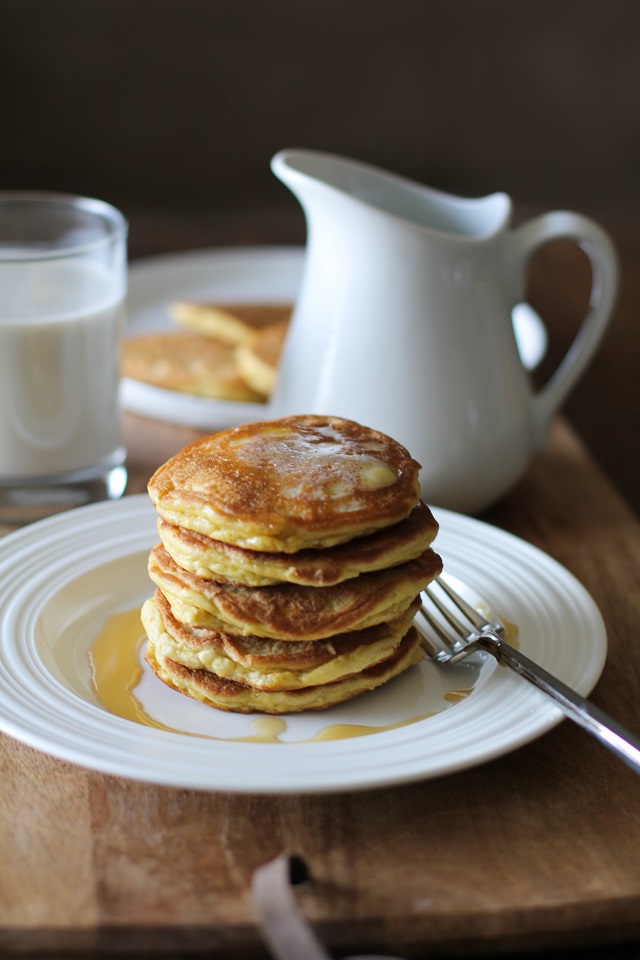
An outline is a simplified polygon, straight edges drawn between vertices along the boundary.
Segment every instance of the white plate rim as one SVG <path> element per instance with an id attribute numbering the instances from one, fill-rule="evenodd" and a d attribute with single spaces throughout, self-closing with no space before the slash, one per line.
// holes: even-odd
<path id="1" fill-rule="evenodd" d="M 145 727 L 108 714 L 64 689 L 53 677 L 37 671 L 32 649 L 34 621 L 21 607 L 21 588 L 26 591 L 36 557 L 41 566 L 33 576 L 44 585 L 46 568 L 63 548 L 83 566 L 145 550 L 155 541 L 155 514 L 146 494 L 138 494 L 120 501 L 85 506 L 31 525 L 0 540 L 0 730 L 55 757 L 101 772 L 173 787 L 241 793 L 292 794 L 340 792 L 385 787 L 433 778 L 479 765 L 527 744 L 563 719 L 559 709 L 535 689 L 506 670 L 491 678 L 491 688 L 428 720 L 362 738 L 310 744 L 244 744 L 202 741 L 187 735 Z M 605 625 L 593 599 L 571 573 L 546 554 L 509 533 L 472 518 L 438 509 L 440 547 L 449 569 L 493 603 L 513 603 L 513 592 L 529 591 L 528 604 L 536 605 L 535 577 L 553 592 L 561 613 L 544 621 L 555 647 L 545 647 L 538 661 L 586 696 L 593 688 L 604 666 L 607 646 Z M 27 701 L 14 675 L 25 677 L 40 695 L 39 702 Z M 487 555 L 504 557 L 499 579 L 487 566 Z M 522 646 L 527 653 L 541 641 L 535 630 Z M 61 583 L 77 568 L 71 558 L 57 580 Z M 572 637 L 570 645 L 559 653 L 557 640 L 564 634 Z M 460 544 L 472 550 L 466 555 Z"/>
<path id="2" fill-rule="evenodd" d="M 173 328 L 167 309 L 169 300 L 190 297 L 226 301 L 251 300 L 294 301 L 302 275 L 305 250 L 302 246 L 271 246 L 225 247 L 181 252 L 133 260 L 129 267 L 128 318 L 127 335 Z M 269 404 L 220 401 L 171 391 L 123 377 L 120 391 L 123 408 L 137 414 L 178 424 L 208 430 L 224 428 L 270 417 Z M 544 323 L 527 303 L 514 306 L 513 317 L 516 336 L 525 368 L 531 372 L 540 363 L 547 349 L 547 335 Z"/>

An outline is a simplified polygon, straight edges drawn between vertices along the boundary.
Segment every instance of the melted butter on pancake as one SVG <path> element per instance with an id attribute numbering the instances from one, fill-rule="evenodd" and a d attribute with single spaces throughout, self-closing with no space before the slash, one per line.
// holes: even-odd
<path id="1" fill-rule="evenodd" d="M 274 482 L 280 497 L 290 501 L 306 498 L 312 501 L 331 501 L 341 511 L 355 511 L 363 508 L 367 501 L 366 494 L 391 486 L 399 481 L 396 472 L 386 463 L 362 450 L 360 442 L 348 441 L 330 426 L 319 426 L 291 438 L 283 437 L 276 462 L 274 455 L 274 441 L 279 437 L 268 434 L 264 438 L 255 436 L 241 437 L 230 443 L 241 468 L 249 475 L 266 472 Z M 378 441 L 369 441 L 369 447 L 380 448 Z"/>
<path id="2" fill-rule="evenodd" d="M 389 486 L 395 482 L 395 475 L 388 465 L 378 460 L 369 464 L 361 466 L 360 475 L 360 484 L 363 489 L 374 491 Z"/>

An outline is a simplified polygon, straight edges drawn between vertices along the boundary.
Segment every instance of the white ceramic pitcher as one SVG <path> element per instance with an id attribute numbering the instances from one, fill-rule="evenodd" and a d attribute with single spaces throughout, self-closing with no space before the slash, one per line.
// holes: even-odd
<path id="1" fill-rule="evenodd" d="M 272 159 L 272 171 L 292 190 L 305 211 L 308 231 L 304 270 L 271 410 L 274 416 L 296 413 L 324 413 L 350 418 L 385 432 L 403 443 L 422 465 L 422 496 L 430 503 L 469 513 L 479 512 L 500 498 L 522 475 L 532 454 L 545 446 L 550 420 L 587 366 L 609 322 L 617 286 L 617 263 L 612 243 L 600 227 L 576 213 L 555 211 L 510 230 L 511 200 L 502 192 L 479 199 L 462 199 L 433 190 L 359 162 L 306 150 L 283 150 Z M 558 236 L 576 240 L 591 259 L 592 275 L 591 307 L 568 354 L 548 383 L 534 395 L 519 355 L 511 316 L 513 307 L 524 299 L 526 261 L 537 247 Z"/>

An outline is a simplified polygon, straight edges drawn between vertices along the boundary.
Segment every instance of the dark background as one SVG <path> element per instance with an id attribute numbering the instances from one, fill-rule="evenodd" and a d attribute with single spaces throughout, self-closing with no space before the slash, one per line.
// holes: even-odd
<path id="1" fill-rule="evenodd" d="M 513 196 L 517 219 L 562 206 L 594 217 L 613 234 L 623 265 L 622 289 L 611 330 L 594 363 L 565 408 L 596 457 L 637 510 L 640 506 L 635 460 L 640 413 L 637 374 L 640 358 L 638 258 L 640 249 L 640 4 L 627 0 L 189 0 L 0 0 L 0 189 L 27 188 L 61 190 L 100 197 L 119 206 L 131 221 L 130 254 L 135 257 L 180 249 L 223 245 L 304 242 L 304 220 L 296 200 L 270 172 L 269 159 L 280 147 L 297 146 L 329 150 L 377 164 L 437 188 L 472 196 L 503 189 Z M 531 297 L 551 331 L 552 346 L 542 373 L 548 372 L 566 348 L 588 302 L 589 272 L 579 249 L 557 243 L 539 255 L 531 267 Z"/>

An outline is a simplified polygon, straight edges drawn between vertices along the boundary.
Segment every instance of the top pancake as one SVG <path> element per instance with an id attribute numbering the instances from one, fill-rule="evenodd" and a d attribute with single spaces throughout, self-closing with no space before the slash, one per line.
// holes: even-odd
<path id="1" fill-rule="evenodd" d="M 419 465 L 399 443 L 381 433 L 342 418 L 310 415 L 289 417 L 241 426 L 201 439 L 185 447 L 156 471 L 147 488 L 159 515 L 169 523 L 251 550 L 292 553 L 305 548 L 326 548 L 401 521 L 409 515 L 419 500 Z"/>

